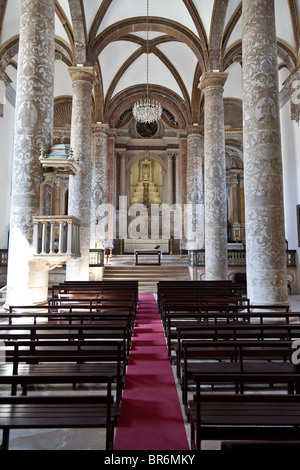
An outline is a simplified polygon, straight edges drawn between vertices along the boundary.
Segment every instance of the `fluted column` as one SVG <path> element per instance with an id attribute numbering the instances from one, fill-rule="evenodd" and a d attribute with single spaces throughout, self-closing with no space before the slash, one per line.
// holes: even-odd
<path id="1" fill-rule="evenodd" d="M 48 271 L 45 265 L 34 258 L 33 243 L 33 216 L 39 215 L 40 167 L 39 159 L 40 153 L 40 147 L 49 148 L 52 142 L 54 77 L 54 0 L 22 0 L 21 7 L 20 32 L 18 58 L 17 92 L 15 114 L 14 155 L 13 155 L 9 253 L 7 283 L 7 305 L 23 304 L 43 301 L 47 299 L 48 289 Z"/>
<path id="2" fill-rule="evenodd" d="M 228 74 L 215 72 L 207 72 L 201 76 L 200 86 L 205 95 L 204 112 L 204 176 L 205 198 L 205 276 L 206 280 L 223 280 L 228 278 L 227 232 L 226 176 L 225 143 L 224 116 L 223 95 L 223 87 Z"/>
<path id="3" fill-rule="evenodd" d="M 95 245 L 100 246 L 100 241 L 106 239 L 105 226 L 106 228 L 106 215 L 105 217 L 107 201 L 107 170 L 108 166 L 107 162 L 108 150 L 108 132 L 109 126 L 102 124 L 95 124 L 92 126 L 93 132 L 92 157 L 91 168 L 91 216 L 90 247 L 95 249 Z"/>
<path id="4" fill-rule="evenodd" d="M 247 293 L 252 303 L 285 303 L 287 299 L 287 281 L 285 243 L 282 164 L 280 127 L 279 114 L 278 71 L 274 0 L 243 0 L 243 108 L 244 130 L 244 176 L 246 231 L 247 263 Z"/>
<path id="5" fill-rule="evenodd" d="M 69 70 L 72 80 L 73 94 L 71 128 L 71 146 L 73 150 L 75 160 L 79 161 L 81 170 L 75 177 L 70 177 L 69 190 L 69 200 L 68 213 L 78 218 L 81 222 L 80 251 L 81 255 L 78 259 L 73 259 L 67 262 L 66 275 L 67 280 L 89 280 L 89 259 L 90 239 L 91 175 L 92 135 L 92 100 L 91 96 L 94 78 L 93 67 L 71 67 Z"/>
<path id="6" fill-rule="evenodd" d="M 203 173 L 204 165 L 204 144 L 203 127 L 197 126 L 191 126 L 187 132 L 187 209 L 189 212 L 189 217 L 188 228 L 190 229 L 190 233 L 188 236 L 190 249 L 200 249 L 204 248 L 204 230 L 205 226 L 204 217 L 204 177 Z"/>

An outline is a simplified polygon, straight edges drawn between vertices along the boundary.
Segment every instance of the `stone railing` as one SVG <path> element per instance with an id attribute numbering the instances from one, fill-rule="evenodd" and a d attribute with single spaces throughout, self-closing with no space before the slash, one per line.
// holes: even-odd
<path id="1" fill-rule="evenodd" d="M 296 250 L 289 250 L 286 252 L 287 260 L 287 267 L 296 267 L 297 265 L 296 261 L 297 255 L 297 254 Z"/>
<path id="2" fill-rule="evenodd" d="M 246 250 L 234 250 L 228 249 L 228 267 L 246 267 Z M 189 253 L 189 258 L 190 266 L 195 267 L 205 267 L 205 250 L 190 250 Z M 287 267 L 296 267 L 296 250 L 286 250 Z"/>
<path id="3" fill-rule="evenodd" d="M 8 260 L 8 249 L 0 249 L 0 267 L 4 267 L 7 266 Z"/>
<path id="4" fill-rule="evenodd" d="M 90 253 L 89 264 L 90 267 L 103 267 L 104 265 L 104 249 L 90 249 Z"/>
<path id="5" fill-rule="evenodd" d="M 35 216 L 33 223 L 33 244 L 36 254 L 35 256 L 44 257 L 52 256 L 53 257 L 71 258 L 80 256 L 80 220 L 73 216 Z"/>
<path id="6" fill-rule="evenodd" d="M 103 267 L 104 265 L 104 249 L 90 249 L 90 259 L 89 263 L 90 267 Z M 0 249 L 0 267 L 7 267 L 8 259 L 8 249 Z M 57 253 L 56 254 L 54 250 L 54 255 L 58 254 Z"/>

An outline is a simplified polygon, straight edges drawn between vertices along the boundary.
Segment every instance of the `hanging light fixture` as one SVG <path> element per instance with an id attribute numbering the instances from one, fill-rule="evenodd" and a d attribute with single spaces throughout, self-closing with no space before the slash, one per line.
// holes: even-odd
<path id="1" fill-rule="evenodd" d="M 137 122 L 146 123 L 150 123 L 157 122 L 161 117 L 162 112 L 162 108 L 160 104 L 156 101 L 150 100 L 149 91 L 149 0 L 147 0 L 147 25 L 146 48 L 146 74 L 147 82 L 146 95 L 143 100 L 138 101 L 134 104 L 133 109 L 133 116 Z"/>

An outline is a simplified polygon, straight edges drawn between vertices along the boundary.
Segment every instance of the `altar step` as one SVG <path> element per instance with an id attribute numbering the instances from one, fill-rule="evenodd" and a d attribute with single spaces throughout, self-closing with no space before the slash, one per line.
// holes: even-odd
<path id="1" fill-rule="evenodd" d="M 114 265 L 105 267 L 103 280 L 135 280 L 139 281 L 139 293 L 157 293 L 157 282 L 160 280 L 190 280 L 189 270 L 188 266 L 112 266 Z"/>

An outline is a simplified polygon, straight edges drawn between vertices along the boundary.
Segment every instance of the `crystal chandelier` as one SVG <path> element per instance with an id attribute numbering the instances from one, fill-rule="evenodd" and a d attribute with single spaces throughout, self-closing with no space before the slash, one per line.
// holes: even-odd
<path id="1" fill-rule="evenodd" d="M 156 101 L 150 99 L 149 94 L 149 52 L 148 48 L 149 42 L 149 29 L 148 25 L 149 13 L 149 0 L 147 0 L 147 27 L 146 50 L 146 61 L 147 59 L 146 72 L 147 82 L 146 95 L 144 99 L 136 102 L 133 107 L 133 116 L 137 122 L 146 123 L 151 123 L 156 122 L 160 119 L 162 112 L 162 108 L 160 104 Z"/>

